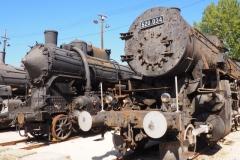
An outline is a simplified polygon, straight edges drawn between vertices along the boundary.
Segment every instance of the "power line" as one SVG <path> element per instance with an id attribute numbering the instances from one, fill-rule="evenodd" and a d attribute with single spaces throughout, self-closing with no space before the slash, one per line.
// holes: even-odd
<path id="1" fill-rule="evenodd" d="M 100 32 L 95 32 L 97 33 L 94 33 L 83 35 L 76 36 L 67 38 L 59 39 L 60 40 L 72 39 L 82 37 L 90 36 L 100 34 Z M 124 25 L 116 28 L 106 30 L 105 32 L 104 30 L 104 33 L 119 29 L 125 27 L 129 26 L 131 24 L 126 24 L 128 25 Z"/>
<path id="2" fill-rule="evenodd" d="M 160 1 L 158 0 L 151 0 L 146 2 L 145 2 L 137 4 L 138 5 L 134 5 L 127 7 L 119 9 L 107 11 L 102 13 L 105 13 L 103 14 L 111 15 L 111 16 L 124 13 L 134 11 L 140 9 L 146 8 L 150 6 L 155 5 L 157 2 L 157 4 L 162 3 L 169 1 L 171 0 L 164 0 Z"/>
<path id="3" fill-rule="evenodd" d="M 91 22 L 90 20 L 94 19 L 95 15 L 93 16 L 94 15 L 90 16 L 81 20 L 75 21 L 76 22 L 71 22 L 71 23 L 55 27 L 52 28 L 55 28 L 57 30 L 61 30 L 73 27 L 74 26 L 78 25 L 82 23 L 87 23 Z M 11 35 L 11 37 L 17 38 L 28 37 L 37 35 L 42 34 L 42 31 L 37 31 L 39 32 L 33 32 L 25 34 L 15 35 Z"/>
<path id="4" fill-rule="evenodd" d="M 181 7 L 181 9 L 189 7 L 202 2 L 206 0 L 201 0 L 199 1 L 194 3 Z"/>
<path id="5" fill-rule="evenodd" d="M 93 33 L 82 35 L 71 37 L 63 38 L 58 40 L 64 40 L 77 38 L 89 36 L 100 34 L 100 32 L 97 32 Z M 125 27 L 129 26 L 132 24 L 129 24 L 125 25 L 111 29 L 106 30 L 103 32 L 108 32 L 119 29 Z M 182 9 L 183 9 L 194 5 L 202 2 L 206 0 L 201 0 L 196 2 L 195 2 L 182 7 L 179 8 Z M 14 45 L 23 45 L 23 43 L 22 44 L 11 44 Z M 24 43 L 25 44 L 30 44 L 28 43 Z M 42 33 L 43 32 L 39 33 L 42 34 Z M 170 0 L 165 0 L 168 1 Z M 107 11 L 110 12 L 112 11 Z M 103 12 L 106 13 L 108 12 Z M 91 17 L 93 16 L 88 16 Z M 117 11 L 116 9 L 115 11 Z M 92 22 L 92 19 L 91 20 Z"/>
<path id="6" fill-rule="evenodd" d="M 111 16 L 119 14 L 124 14 L 122 13 L 130 12 L 141 9 L 146 8 L 153 5 L 166 2 L 171 0 L 161 0 L 163 1 L 155 0 L 150 0 L 148 1 L 134 5 L 123 8 L 113 10 L 102 12 L 103 13 Z M 51 27 L 54 28 L 57 30 L 62 30 L 76 26 L 82 24 L 91 23 L 95 16 L 95 14 L 90 16 L 89 16 L 80 20 L 75 21 L 67 24 L 55 27 Z M 11 35 L 11 38 L 20 38 L 24 37 L 33 36 L 37 35 L 42 34 L 42 31 L 36 31 L 38 32 L 33 32 L 25 34 L 17 35 Z"/>
<path id="7" fill-rule="evenodd" d="M 100 32 L 96 32 L 94 33 L 93 33 L 82 35 L 71 37 L 59 39 L 60 40 L 64 40 L 77 38 L 89 36 L 100 34 Z M 125 25 L 111 29 L 110 29 L 103 32 L 108 32 L 112 31 L 125 27 L 129 26 L 131 24 L 126 24 L 128 25 Z M 18 44 L 11 44 L 14 45 L 24 45 L 25 44 L 26 45 L 30 43 L 20 43 Z"/>

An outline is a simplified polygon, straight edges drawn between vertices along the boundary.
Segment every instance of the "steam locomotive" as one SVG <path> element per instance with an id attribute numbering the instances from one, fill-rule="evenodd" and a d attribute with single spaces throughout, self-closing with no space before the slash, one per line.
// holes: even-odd
<path id="1" fill-rule="evenodd" d="M 74 40 L 68 44 L 62 44 L 59 48 L 57 45 L 57 38 L 58 32 L 53 30 L 47 30 L 44 32 L 45 36 L 45 44 L 37 44 L 31 48 L 31 49 L 22 60 L 22 62 L 26 70 L 28 79 L 31 85 L 29 89 L 29 99 L 22 105 L 20 104 L 9 109 L 8 117 L 17 117 L 17 124 L 25 128 L 24 136 L 29 133 L 35 137 L 43 136 L 47 135 L 49 140 L 55 139 L 60 140 L 66 140 L 74 129 L 73 126 L 78 121 L 80 113 L 85 110 L 92 114 L 105 110 L 118 110 L 120 105 L 118 99 L 124 97 L 124 90 L 128 85 L 128 80 L 131 79 L 137 80 L 142 78 L 132 71 L 129 67 L 118 64 L 115 60 L 110 60 L 110 50 L 105 50 L 94 47 L 91 43 L 88 44 L 84 41 Z M 122 83 L 118 82 L 123 79 Z"/>
<path id="2" fill-rule="evenodd" d="M 113 136 L 113 143 L 116 149 L 123 154 L 127 153 L 128 149 L 135 151 L 142 149 L 149 139 L 159 141 L 160 159 L 185 159 L 190 158 L 196 153 L 197 140 L 197 136 L 203 141 L 207 143 L 215 142 L 227 135 L 232 130 L 232 121 L 237 123 L 236 119 L 239 115 L 239 85 L 240 65 L 224 53 L 228 50 L 223 43 L 215 36 L 206 36 L 201 33 L 189 25 L 180 14 L 180 9 L 174 8 L 157 7 L 147 10 L 135 19 L 127 33 L 121 33 L 121 39 L 125 41 L 125 55 L 121 56 L 121 61 L 126 61 L 134 72 L 142 75 L 142 81 L 147 86 L 144 88 L 132 88 L 126 91 L 130 94 L 123 101 L 120 111 L 112 111 L 100 112 L 96 115 L 91 115 L 85 111 L 80 114 L 79 125 L 81 129 L 86 131 L 96 124 L 101 124 L 115 129 Z"/>
<path id="3" fill-rule="evenodd" d="M 1 75 L 0 82 L 0 128 L 4 128 L 8 126 L 14 125 L 14 119 L 9 119 L 8 116 L 8 111 L 9 103 L 8 103 L 10 99 L 15 105 L 24 102 L 26 98 L 26 87 L 28 84 L 26 80 L 26 73 L 23 69 L 22 67 L 17 67 L 7 64 L 5 64 L 5 52 L 0 52 L 0 77 Z"/>

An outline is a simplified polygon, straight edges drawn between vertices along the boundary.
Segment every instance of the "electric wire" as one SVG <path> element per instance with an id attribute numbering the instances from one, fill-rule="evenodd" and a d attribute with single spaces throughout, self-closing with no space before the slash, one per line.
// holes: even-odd
<path id="1" fill-rule="evenodd" d="M 150 0 L 148 1 L 134 5 L 128 7 L 112 10 L 103 12 L 103 13 L 109 15 L 107 16 L 111 16 L 128 12 L 130 12 L 144 8 L 146 8 L 157 3 L 163 3 L 172 0 L 160 0 L 162 1 L 156 0 Z M 55 27 L 51 27 L 54 28 L 57 30 L 62 30 L 76 26 L 82 24 L 91 23 L 92 21 L 96 16 L 96 14 L 89 16 L 80 20 L 75 21 L 67 24 Z M 20 38 L 30 36 L 34 36 L 40 34 L 42 34 L 42 31 L 36 31 L 38 32 L 33 32 L 25 34 L 17 35 L 10 35 L 12 39 L 13 38 Z"/>
<path id="2" fill-rule="evenodd" d="M 82 35 L 80 35 L 72 37 L 70 37 L 59 39 L 60 40 L 65 40 L 70 39 L 83 37 L 95 35 L 100 34 L 100 32 L 97 32 L 88 34 Z M 184 6 L 182 7 L 180 7 L 180 9 L 184 9 L 185 8 L 190 7 L 197 4 L 202 2 L 206 0 L 201 0 Z M 112 29 L 104 30 L 104 33 L 112 31 L 125 27 L 129 26 L 132 24 L 128 24 L 118 27 Z M 109 15 L 119 14 L 118 10 L 121 10 L 119 9 L 118 9 L 116 10 L 115 10 L 104 12 L 104 14 L 109 13 L 111 14 Z M 121 12 L 126 9 L 127 12 L 129 10 L 127 9 L 133 7 L 134 6 L 130 6 L 130 7 L 122 8 Z M 30 44 L 28 43 L 21 43 L 17 44 L 11 44 L 14 45 L 19 45 Z M 94 16 L 90 16 L 86 18 L 82 21 L 81 22 L 85 21 L 89 20 L 87 19 L 92 17 Z M 69 27 L 77 24 L 78 23 L 74 23 L 74 24 L 66 26 L 64 27 Z M 42 34 L 42 32 L 40 33 L 41 32 L 33 34 L 31 35 Z M 166 0 L 162 2 L 169 1 L 170 1 L 170 0 Z M 62 29 L 64 28 L 60 28 L 58 29 Z M 78 24 L 80 22 L 79 20 Z M 151 1 L 146 1 L 149 2 Z M 143 4 L 142 2 L 141 4 Z M 136 4 L 135 6 L 137 6 Z"/>

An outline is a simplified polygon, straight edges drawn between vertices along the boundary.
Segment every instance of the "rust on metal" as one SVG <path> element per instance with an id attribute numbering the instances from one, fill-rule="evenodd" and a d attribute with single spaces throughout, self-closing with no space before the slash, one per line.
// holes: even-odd
<path id="1" fill-rule="evenodd" d="M 24 115 L 23 113 L 19 113 L 18 116 L 18 122 L 19 124 L 23 124 L 25 120 Z"/>
<path id="2" fill-rule="evenodd" d="M 125 90 L 122 91 L 126 92 L 142 92 L 149 91 L 153 91 L 164 90 L 172 88 L 170 87 L 162 87 L 160 88 L 151 88 L 143 89 L 139 89 Z"/>

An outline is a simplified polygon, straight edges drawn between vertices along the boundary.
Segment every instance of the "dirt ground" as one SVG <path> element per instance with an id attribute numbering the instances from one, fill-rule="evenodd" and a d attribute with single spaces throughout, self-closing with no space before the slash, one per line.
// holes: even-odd
<path id="1" fill-rule="evenodd" d="M 37 148 L 32 150 L 39 153 L 44 152 L 51 152 L 64 154 L 70 156 L 72 160 L 86 159 L 87 160 L 112 160 L 122 156 L 119 153 L 115 151 L 112 142 L 112 137 L 111 132 L 107 132 L 103 141 L 99 140 L 101 136 L 99 135 L 83 137 L 77 139 L 69 140 L 61 143 L 53 144 L 48 146 Z M 229 134 L 222 140 L 215 144 L 211 147 L 206 149 L 197 157 L 193 160 L 240 160 L 240 128 L 238 128 L 238 131 L 234 131 Z M 153 149 L 152 149 L 145 152 L 140 156 L 133 155 L 131 159 L 148 160 L 155 159 L 159 159 L 159 154 L 158 156 L 159 150 L 158 145 L 155 153 Z M 22 139 L 16 131 L 6 131 L 4 132 L 0 132 L 0 143 L 16 140 Z M 17 148 L 19 145 L 15 145 L 11 148 Z"/>
<path id="2" fill-rule="evenodd" d="M 234 131 L 229 134 L 223 139 L 217 143 L 213 145 L 202 153 L 200 153 L 202 154 L 195 159 L 198 160 L 239 160 L 240 158 L 240 130 L 239 127 L 237 131 Z"/>

